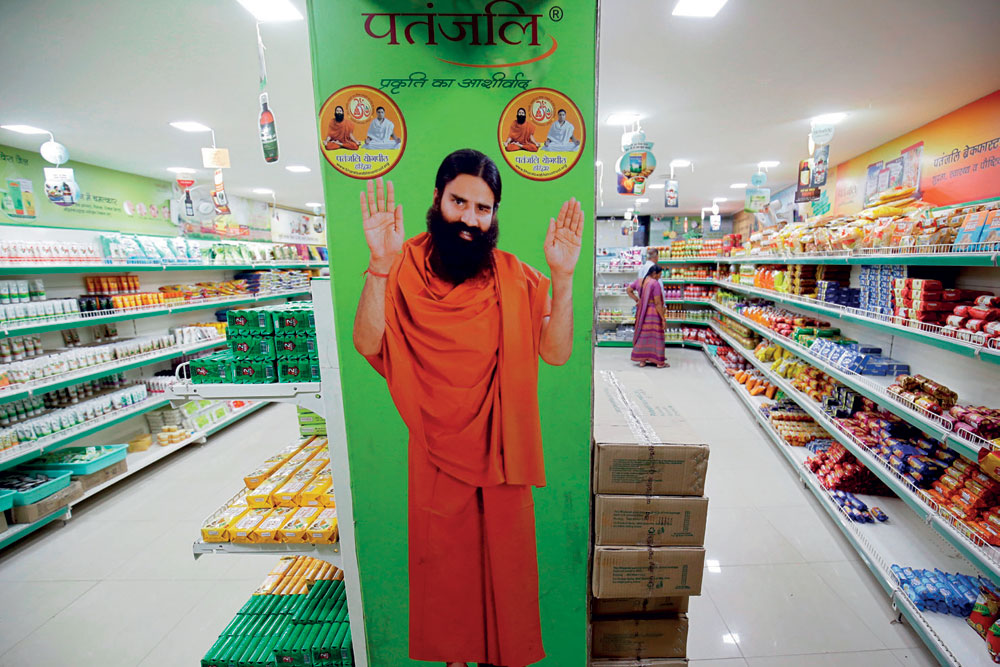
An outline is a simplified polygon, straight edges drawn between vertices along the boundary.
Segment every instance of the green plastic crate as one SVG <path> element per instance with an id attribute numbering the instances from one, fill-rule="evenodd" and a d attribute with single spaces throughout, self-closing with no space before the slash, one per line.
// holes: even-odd
<path id="1" fill-rule="evenodd" d="M 44 472 L 49 471 L 68 472 L 72 475 L 77 476 L 88 475 L 110 466 L 126 458 L 128 448 L 127 444 L 102 445 L 98 449 L 103 450 L 98 457 L 86 462 L 74 463 L 64 462 L 64 458 L 87 448 L 81 447 L 68 447 L 43 455 L 24 464 L 23 468 Z"/>
<path id="2" fill-rule="evenodd" d="M 39 501 L 69 486 L 71 482 L 71 473 L 55 471 L 51 472 L 45 472 L 30 470 L 14 469 L 18 472 L 36 477 L 42 474 L 52 479 L 29 491 L 14 491 L 13 500 L 13 506 L 29 505 Z M 5 490 L 2 486 L 2 480 L 0 480 L 0 489 Z"/>

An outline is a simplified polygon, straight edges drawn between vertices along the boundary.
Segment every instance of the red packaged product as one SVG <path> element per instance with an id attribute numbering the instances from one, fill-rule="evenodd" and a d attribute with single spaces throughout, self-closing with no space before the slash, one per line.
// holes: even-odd
<path id="1" fill-rule="evenodd" d="M 1000 307 L 1000 297 L 993 295 L 983 295 L 975 298 L 975 304 L 980 307 L 995 308 Z"/>
<path id="2" fill-rule="evenodd" d="M 987 632 L 985 637 L 988 651 L 994 663 L 1000 664 L 1000 621 L 997 621 L 992 624 Z"/>
<path id="3" fill-rule="evenodd" d="M 963 328 L 968 320 L 968 318 L 964 316 L 958 314 L 954 314 L 946 317 L 945 322 L 947 326 L 958 328 Z"/>
<path id="4" fill-rule="evenodd" d="M 995 308 L 983 307 L 976 306 L 978 307 L 970 307 L 968 311 L 970 318 L 990 321 L 994 321 L 1000 318 L 1000 310 Z"/>
<path id="5" fill-rule="evenodd" d="M 961 305 L 959 306 L 955 306 L 953 310 L 953 314 L 957 316 L 964 317 L 969 317 L 969 311 L 970 307 L 966 305 Z"/>
<path id="6" fill-rule="evenodd" d="M 946 301 L 959 301 L 961 297 L 961 290 L 957 289 L 946 289 L 942 291 L 941 296 L 941 300 Z"/>
<path id="7" fill-rule="evenodd" d="M 982 331 L 986 324 L 986 321 L 982 319 L 970 319 L 965 322 L 964 328 L 970 331 L 974 332 L 978 332 Z"/>

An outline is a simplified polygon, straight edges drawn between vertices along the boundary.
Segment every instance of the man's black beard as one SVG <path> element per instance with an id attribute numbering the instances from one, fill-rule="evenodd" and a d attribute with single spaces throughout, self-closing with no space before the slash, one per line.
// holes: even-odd
<path id="1" fill-rule="evenodd" d="M 430 258 L 432 269 L 442 278 L 455 285 L 480 274 L 491 264 L 493 250 L 496 248 L 498 239 L 498 222 L 495 215 L 489 228 L 485 233 L 479 227 L 470 227 L 460 221 L 453 223 L 446 221 L 437 202 L 429 208 L 427 215 L 427 226 L 433 244 Z M 472 241 L 461 238 L 460 232 L 468 232 L 472 237 Z"/>
<path id="2" fill-rule="evenodd" d="M 522 116 L 518 115 L 517 118 L 517 123 L 520 124 L 524 124 L 526 121 L 526 116 Z"/>
<path id="3" fill-rule="evenodd" d="M 339 122 L 343 121 L 344 117 L 344 113 L 336 113 L 335 116 L 335 120 Z"/>

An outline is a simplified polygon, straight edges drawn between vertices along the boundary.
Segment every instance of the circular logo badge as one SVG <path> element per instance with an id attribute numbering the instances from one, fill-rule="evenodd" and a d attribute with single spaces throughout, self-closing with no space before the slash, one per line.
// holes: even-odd
<path id="1" fill-rule="evenodd" d="M 401 158 L 406 146 L 407 136 L 405 123 L 401 110 L 388 94 L 369 86 L 356 85 L 343 88 L 329 96 L 320 109 L 319 116 L 321 152 L 332 167 L 339 172 L 353 178 L 368 179 L 384 175 L 393 169 Z"/>
<path id="2" fill-rule="evenodd" d="M 569 172 L 578 162 L 586 144 L 586 128 L 582 114 L 570 98 L 556 90 L 545 88 L 537 88 L 522 92 L 509 102 L 501 114 L 498 126 L 498 140 L 504 160 L 517 173 L 532 180 L 546 181 L 560 177 Z"/>

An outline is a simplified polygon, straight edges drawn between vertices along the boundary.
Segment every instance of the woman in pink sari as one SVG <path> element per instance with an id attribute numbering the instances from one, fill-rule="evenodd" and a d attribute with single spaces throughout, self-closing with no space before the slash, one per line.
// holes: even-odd
<path id="1" fill-rule="evenodd" d="M 662 268 L 654 264 L 641 280 L 636 280 L 628 287 L 627 292 L 637 303 L 635 329 L 631 359 L 642 367 L 653 363 L 660 368 L 668 366 L 665 359 L 664 331 L 666 322 L 665 318 L 663 292 L 660 280 Z"/>

